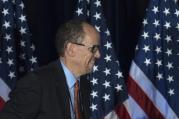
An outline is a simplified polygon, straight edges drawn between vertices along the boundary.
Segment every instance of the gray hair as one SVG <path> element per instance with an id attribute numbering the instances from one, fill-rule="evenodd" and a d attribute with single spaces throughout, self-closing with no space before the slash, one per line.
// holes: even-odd
<path id="1" fill-rule="evenodd" d="M 85 34 L 83 27 L 83 25 L 87 22 L 80 20 L 71 20 L 69 21 L 64 24 L 57 30 L 56 39 L 55 46 L 56 44 L 57 53 L 61 56 L 65 55 L 64 54 L 64 50 L 66 46 L 66 44 L 70 42 L 77 43 L 81 43 L 83 41 Z"/>

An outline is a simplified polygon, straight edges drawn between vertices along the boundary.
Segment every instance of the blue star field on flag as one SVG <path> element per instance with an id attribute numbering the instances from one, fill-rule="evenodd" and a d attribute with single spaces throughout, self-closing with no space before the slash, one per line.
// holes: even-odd
<path id="1" fill-rule="evenodd" d="M 37 63 L 37 59 L 34 55 L 34 52 L 35 48 L 31 41 L 31 35 L 28 26 L 27 22 L 27 18 L 24 11 L 25 11 L 24 5 L 22 1 L 20 0 L 0 0 L 0 80 L 5 83 L 10 90 L 14 88 L 15 85 L 17 80 L 25 73 L 34 69 L 38 67 Z M 7 89 L 1 89 L 4 86 L 1 86 L 0 89 L 2 91 Z M 0 93 L 0 96 L 4 97 Z"/>

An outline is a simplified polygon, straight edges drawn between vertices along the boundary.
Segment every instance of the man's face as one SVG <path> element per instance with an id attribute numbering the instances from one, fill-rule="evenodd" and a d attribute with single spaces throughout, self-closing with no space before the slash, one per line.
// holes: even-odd
<path id="1" fill-rule="evenodd" d="M 77 63 L 78 63 L 79 69 L 76 70 L 79 70 L 82 75 L 89 73 L 92 71 L 95 61 L 98 58 L 100 58 L 99 46 L 100 42 L 100 38 L 99 34 L 94 28 L 87 26 L 85 27 L 84 28 L 85 34 L 83 42 L 79 44 L 77 44 L 78 46 L 78 51 L 76 59 Z"/>

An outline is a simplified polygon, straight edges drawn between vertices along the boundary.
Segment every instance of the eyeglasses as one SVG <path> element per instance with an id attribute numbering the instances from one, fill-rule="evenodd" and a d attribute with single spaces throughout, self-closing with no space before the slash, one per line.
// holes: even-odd
<path id="1" fill-rule="evenodd" d="M 97 45 L 92 45 L 91 47 L 84 44 L 71 42 L 74 44 L 87 47 L 90 52 L 94 54 L 95 53 L 96 53 L 98 49 L 99 51 L 99 47 L 101 46 Z"/>

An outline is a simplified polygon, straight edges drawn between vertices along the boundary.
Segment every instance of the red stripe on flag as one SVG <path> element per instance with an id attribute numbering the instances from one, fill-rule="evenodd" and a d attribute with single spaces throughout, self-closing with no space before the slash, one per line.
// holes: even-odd
<path id="1" fill-rule="evenodd" d="M 118 117 L 122 119 L 122 117 L 125 117 L 125 119 L 131 119 L 130 115 L 129 114 L 124 105 L 125 104 L 120 104 L 120 106 L 117 106 L 116 110 L 115 108 L 116 113 L 118 116 Z"/>
<path id="2" fill-rule="evenodd" d="M 155 106 L 153 103 L 148 97 L 145 93 L 132 78 L 132 77 L 129 76 L 127 83 L 127 86 L 129 93 L 135 100 L 140 106 L 142 108 L 149 118 L 149 119 L 153 119 L 157 117 L 157 119 L 164 119 L 163 115 L 161 113 Z"/>
<path id="3" fill-rule="evenodd" d="M 0 112 L 4 106 L 5 102 L 1 97 L 0 95 Z"/>

